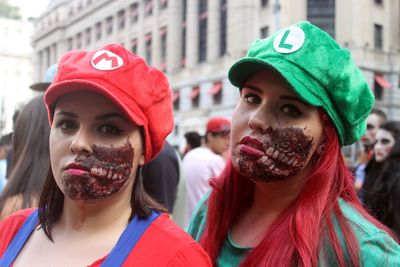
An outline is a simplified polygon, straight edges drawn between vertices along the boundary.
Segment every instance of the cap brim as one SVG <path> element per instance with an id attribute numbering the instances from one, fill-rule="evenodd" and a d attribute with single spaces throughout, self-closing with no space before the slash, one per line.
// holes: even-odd
<path id="1" fill-rule="evenodd" d="M 45 92 L 50 85 L 52 83 L 47 82 L 44 82 L 40 83 L 36 83 L 29 86 L 32 89 L 36 91 L 43 92 Z"/>
<path id="2" fill-rule="evenodd" d="M 250 77 L 252 75 L 259 71 L 270 70 L 274 71 L 282 77 L 292 88 L 302 100 L 313 106 L 322 106 L 322 101 L 308 90 L 296 77 L 295 72 L 294 74 L 292 70 L 299 67 L 288 66 L 292 63 L 286 62 L 281 63 L 283 64 L 275 63 L 269 63 L 259 59 L 255 58 L 244 58 L 233 64 L 228 73 L 228 77 L 231 83 L 236 87 L 241 88 L 244 84 Z"/>

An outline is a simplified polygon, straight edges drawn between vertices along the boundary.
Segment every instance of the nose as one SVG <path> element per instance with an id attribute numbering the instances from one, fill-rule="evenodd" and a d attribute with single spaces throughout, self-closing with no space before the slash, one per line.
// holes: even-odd
<path id="1" fill-rule="evenodd" d="M 264 107 L 260 106 L 258 109 L 254 110 L 253 114 L 250 117 L 248 123 L 249 127 L 253 130 L 262 132 L 267 130 L 270 127 L 272 127 L 273 121 L 273 117 L 274 115 Z"/>
<path id="2" fill-rule="evenodd" d="M 84 129 L 79 129 L 73 137 L 73 139 L 71 143 L 70 148 L 73 153 L 77 155 L 83 155 L 87 156 L 92 154 L 93 153 L 93 149 L 91 145 L 91 140 L 88 135 L 85 131 Z"/>

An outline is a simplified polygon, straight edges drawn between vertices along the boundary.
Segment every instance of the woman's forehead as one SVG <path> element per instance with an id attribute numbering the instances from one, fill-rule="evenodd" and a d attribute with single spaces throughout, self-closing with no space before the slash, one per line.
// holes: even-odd
<path id="1" fill-rule="evenodd" d="M 55 104 L 55 110 L 62 109 L 71 109 L 77 112 L 82 110 L 80 109 L 86 109 L 87 112 L 97 110 L 121 112 L 122 114 L 122 110 L 114 103 L 110 100 L 104 96 L 100 94 L 86 91 L 78 91 L 80 92 L 75 92 L 62 96 L 58 98 Z"/>

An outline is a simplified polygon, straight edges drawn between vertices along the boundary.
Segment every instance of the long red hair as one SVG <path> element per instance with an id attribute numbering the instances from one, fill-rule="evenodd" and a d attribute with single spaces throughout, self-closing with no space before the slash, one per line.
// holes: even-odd
<path id="1" fill-rule="evenodd" d="M 341 211 L 337 200 L 341 198 L 352 206 L 364 217 L 380 228 L 390 232 L 389 230 L 366 212 L 359 201 L 353 188 L 353 180 L 352 175 L 346 166 L 341 153 L 341 149 L 335 129 L 326 115 L 321 111 L 321 117 L 325 139 L 325 153 L 312 159 L 313 166 L 308 179 L 302 190 L 292 204 L 288 206 L 268 228 L 262 240 L 256 247 L 252 249 L 241 264 L 241 266 L 317 266 L 321 249 L 328 244 L 331 256 L 338 266 L 359 266 L 359 249 L 357 240 L 347 220 Z M 237 172 L 229 161 L 221 175 L 211 181 L 212 191 L 208 203 L 206 228 L 199 242 L 209 254 L 215 266 L 221 249 L 227 236 L 230 227 L 241 210 L 247 206 L 252 199 L 254 188 L 254 183 Z M 334 226 L 338 224 L 344 241 L 339 238 Z"/>

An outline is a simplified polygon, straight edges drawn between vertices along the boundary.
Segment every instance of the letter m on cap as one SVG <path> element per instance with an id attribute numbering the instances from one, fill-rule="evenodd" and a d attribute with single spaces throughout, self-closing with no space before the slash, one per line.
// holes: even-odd
<path id="1" fill-rule="evenodd" d="M 121 57 L 110 51 L 106 50 L 100 50 L 95 53 L 91 60 L 91 63 L 94 68 L 100 70 L 112 70 L 120 68 L 123 64 L 124 63 Z"/>

